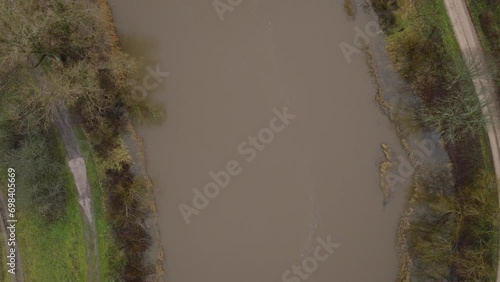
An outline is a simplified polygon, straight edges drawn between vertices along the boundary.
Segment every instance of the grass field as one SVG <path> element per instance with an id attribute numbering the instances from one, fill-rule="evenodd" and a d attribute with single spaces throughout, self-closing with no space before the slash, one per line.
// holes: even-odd
<path id="1" fill-rule="evenodd" d="M 49 224 L 48 224 L 35 213 L 30 208 L 23 199 L 26 195 L 25 191 L 22 191 L 28 187 L 17 187 L 19 207 L 17 214 L 18 222 L 18 227 L 17 232 L 26 281 L 87 281 L 87 268 L 83 226 L 82 220 L 79 209 L 79 204 L 77 201 L 77 194 L 71 174 L 67 165 L 64 170 L 60 172 L 64 177 L 68 195 L 67 207 L 66 212 L 63 217 Z M 65 152 L 62 144 L 56 141 L 61 153 Z M 22 174 L 22 171 L 18 171 L 17 174 Z"/>
<path id="2" fill-rule="evenodd" d="M 61 174 L 65 177 L 68 196 L 67 209 L 63 217 L 49 224 L 42 219 L 26 205 L 23 199 L 26 195 L 23 191 L 23 187 L 18 187 L 18 199 L 20 206 L 16 214 L 19 220 L 18 236 L 26 281 L 87 281 L 87 266 L 85 252 L 84 234 L 82 220 L 77 199 L 77 194 L 71 173 L 66 165 Z M 90 182 L 97 228 L 101 277 L 102 281 L 118 281 L 123 263 L 123 255 L 118 251 L 107 219 L 103 192 L 96 167 L 93 161 L 90 149 L 83 132 L 79 129 L 75 129 L 82 150 L 82 154 L 86 161 L 88 177 Z M 0 281 L 5 281 L 6 274 L 5 262 L 2 249 L 2 256 L 0 260 L 3 270 L 0 274 Z M 62 155 L 64 151 L 63 144 L 57 143 Z M 17 173 L 22 174 L 22 170 Z"/>

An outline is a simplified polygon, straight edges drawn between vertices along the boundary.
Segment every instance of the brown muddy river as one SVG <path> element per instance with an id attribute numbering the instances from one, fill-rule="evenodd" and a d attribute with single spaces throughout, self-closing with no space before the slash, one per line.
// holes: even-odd
<path id="1" fill-rule="evenodd" d="M 142 88 L 150 100 L 164 104 L 169 118 L 161 125 L 139 127 L 146 146 L 149 171 L 154 183 L 159 214 L 161 237 L 166 253 L 166 280 L 170 282 L 297 282 L 302 281 L 387 282 L 396 280 L 398 264 L 395 240 L 399 217 L 405 206 L 407 183 L 401 185 L 387 206 L 383 207 L 383 195 L 380 189 L 378 165 L 382 158 L 381 143 L 387 143 L 397 149 L 399 143 L 392 125 L 382 113 L 374 98 L 376 90 L 362 54 L 353 54 L 349 64 L 339 46 L 343 42 L 354 45 L 355 28 L 365 29 L 367 22 L 374 19 L 360 8 L 356 21 L 349 20 L 343 9 L 343 1 L 323 0 L 280 0 L 268 1 L 246 0 L 223 0 L 218 3 L 219 15 L 212 1 L 186 0 L 110 0 L 123 47 L 133 55 L 144 57 L 151 71 L 157 68 L 162 72 L 155 78 L 145 74 L 146 82 Z"/>

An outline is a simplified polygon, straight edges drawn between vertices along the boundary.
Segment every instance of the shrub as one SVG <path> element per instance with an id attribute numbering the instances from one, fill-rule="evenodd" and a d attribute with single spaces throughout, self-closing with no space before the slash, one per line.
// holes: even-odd
<path id="1" fill-rule="evenodd" d="M 436 130 L 441 134 L 441 138 L 447 143 L 455 143 L 471 137 L 477 136 L 483 131 L 485 126 L 490 123 L 490 117 L 484 115 L 482 109 L 488 104 L 484 101 L 479 101 L 478 98 L 471 93 L 459 91 L 454 93 L 447 97 L 436 100 L 436 106 L 431 108 L 423 106 L 416 109 L 416 118 L 424 128 Z"/>
<path id="2" fill-rule="evenodd" d="M 64 157 L 60 154 L 59 147 L 50 144 L 55 136 L 55 132 L 51 131 L 46 133 L 31 134 L 22 141 L 18 149 L 11 149 L 8 157 L 11 164 L 20 172 L 18 178 L 19 186 L 23 189 L 19 195 L 24 195 L 22 204 L 24 208 L 30 210 L 39 215 L 48 222 L 63 218 L 66 211 L 67 203 L 67 186 L 68 181 L 66 172 L 67 170 Z"/>

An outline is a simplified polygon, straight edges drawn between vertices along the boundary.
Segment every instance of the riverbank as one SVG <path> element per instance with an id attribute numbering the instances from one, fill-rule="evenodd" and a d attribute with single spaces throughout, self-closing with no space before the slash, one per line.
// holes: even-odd
<path id="1" fill-rule="evenodd" d="M 127 84 L 136 74 L 135 61 L 118 49 L 107 7 L 102 3 L 81 0 L 54 5 L 54 1 L 21 1 L 19 5 L 9 2 L 0 2 L 0 14 L 2 25 L 0 36 L 11 39 L 0 42 L 3 54 L 0 77 L 1 102 L 0 129 L 1 135 L 2 166 L 14 166 L 18 175 L 18 214 L 20 218 L 18 235 L 24 260 L 27 280 L 98 281 L 143 279 L 151 270 L 143 259 L 150 238 L 141 223 L 150 213 L 140 198 L 147 193 L 141 176 L 136 178 L 130 171 L 131 159 L 122 141 L 128 125 L 129 110 L 138 106 L 126 98 L 131 89 Z M 46 246 L 57 246 L 53 251 Z M 0 176 L 4 183 L 6 177 Z"/>
<path id="2" fill-rule="evenodd" d="M 408 82 L 418 95 L 420 100 L 413 109 L 415 113 L 409 121 L 409 127 L 417 127 L 429 130 L 438 130 L 444 141 L 451 160 L 453 176 L 449 177 L 445 172 L 435 168 L 428 168 L 416 176 L 414 184 L 413 200 L 410 208 L 419 211 L 408 218 L 409 222 L 406 260 L 402 265 L 410 267 L 402 270 L 400 278 L 404 282 L 411 278 L 434 279 L 443 279 L 463 281 L 482 280 L 495 280 L 498 257 L 497 245 L 498 237 L 498 225 L 494 215 L 498 209 L 498 200 L 494 177 L 494 170 L 489 143 L 481 110 L 482 101 L 477 100 L 472 82 L 475 76 L 473 62 L 463 59 L 443 2 L 439 0 L 418 2 L 374 0 L 373 4 L 380 16 L 380 20 L 388 37 L 387 48 L 395 67 Z M 468 119 L 456 119 L 467 110 Z M 470 126 L 471 130 L 463 132 L 456 124 L 465 128 Z M 451 101 L 455 101 L 456 109 L 452 106 Z M 446 118 L 442 117 L 446 111 Z"/>

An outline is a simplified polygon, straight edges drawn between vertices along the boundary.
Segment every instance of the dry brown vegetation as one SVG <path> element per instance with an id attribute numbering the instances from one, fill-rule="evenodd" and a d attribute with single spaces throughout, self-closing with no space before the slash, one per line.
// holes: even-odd
<path id="1" fill-rule="evenodd" d="M 381 147 L 383 151 L 384 155 L 384 160 L 380 162 L 379 167 L 380 172 L 379 177 L 379 181 L 380 187 L 383 193 L 384 199 L 384 205 L 385 207 L 388 203 L 392 195 L 392 192 L 387 182 L 388 176 L 388 175 L 393 167 L 394 166 L 392 158 L 392 152 L 390 148 L 387 144 L 381 144 Z"/>
<path id="2" fill-rule="evenodd" d="M 356 17 L 357 13 L 357 6 L 355 0 L 344 0 L 344 9 L 348 16 L 354 19 Z"/>

